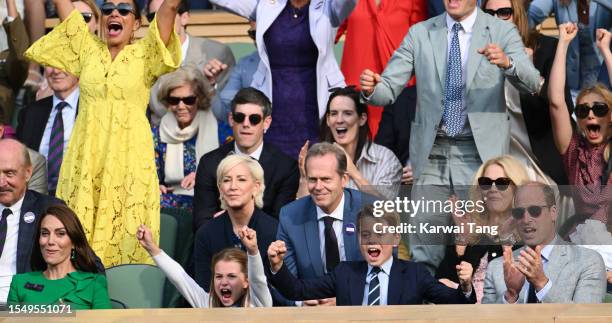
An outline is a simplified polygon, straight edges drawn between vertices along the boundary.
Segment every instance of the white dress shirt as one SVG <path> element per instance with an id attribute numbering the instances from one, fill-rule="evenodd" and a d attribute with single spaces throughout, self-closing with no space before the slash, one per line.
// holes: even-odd
<path id="1" fill-rule="evenodd" d="M 393 257 L 391 257 L 380 266 L 381 270 L 378 274 L 379 283 L 380 297 L 379 305 L 388 305 L 387 301 L 388 297 L 388 290 L 390 275 L 391 268 L 393 263 Z M 368 306 L 369 285 L 372 279 L 373 279 L 373 275 L 370 274 L 373 268 L 369 263 L 365 282 L 364 297 L 362 303 L 363 306 Z"/>
<path id="2" fill-rule="evenodd" d="M 263 148 L 263 141 L 258 148 L 252 153 L 247 156 L 249 156 L 259 161 Z M 234 152 L 235 154 L 244 155 L 248 155 L 244 153 L 238 148 L 238 147 L 236 143 L 234 143 Z"/>
<path id="3" fill-rule="evenodd" d="M 463 21 L 459 22 L 463 28 L 458 33 L 459 44 L 461 55 L 463 94 L 461 113 L 461 117 L 464 121 L 464 127 L 459 136 L 466 136 L 471 135 L 471 130 L 468 123 L 467 116 L 466 86 L 467 72 L 467 66 L 469 55 L 472 35 L 473 27 L 476 21 L 477 13 L 477 8 L 475 8 L 473 12 L 467 17 Z M 453 35 L 453 27 L 456 22 L 450 15 L 446 14 L 446 21 L 448 29 L 447 38 L 447 51 L 448 49 L 447 57 L 450 57 L 450 52 Z M 442 131 L 446 131 L 443 126 Z"/>
<path id="4" fill-rule="evenodd" d="M 339 204 L 336 208 L 331 214 L 327 214 L 321 209 L 317 206 L 316 208 L 319 232 L 320 243 L 320 247 L 322 262 L 325 269 L 326 269 L 325 237 L 324 231 L 325 227 L 323 217 L 330 216 L 336 219 L 332 224 L 338 243 L 340 261 L 346 261 L 346 257 L 344 248 L 343 229 L 343 215 L 345 199 L 343 192 L 342 198 Z"/>
<path id="5" fill-rule="evenodd" d="M 62 116 L 64 132 L 64 138 L 63 153 L 65 154 L 75 121 L 77 113 L 77 107 L 80 93 L 80 89 L 77 87 L 64 101 L 69 105 L 62 109 Z M 53 125 L 57 112 L 56 107 L 62 100 L 54 95 L 53 98 L 53 107 L 46 124 L 42 139 L 40 144 L 39 153 L 43 155 L 48 160 L 49 142 Z"/>
<path id="6" fill-rule="evenodd" d="M 181 45 L 182 59 L 181 66 L 185 66 L 186 65 L 186 61 L 188 49 L 189 47 L 190 39 L 189 35 L 186 35 L 185 41 Z"/>
<path id="7" fill-rule="evenodd" d="M 21 209 L 25 195 L 19 201 L 9 208 L 13 212 L 7 219 L 7 233 L 4 247 L 0 259 L 0 304 L 4 304 L 6 303 L 12 278 L 16 274 L 17 252 L 19 225 L 21 214 Z M 0 204 L 0 218 L 4 208 L 6 207 Z"/>

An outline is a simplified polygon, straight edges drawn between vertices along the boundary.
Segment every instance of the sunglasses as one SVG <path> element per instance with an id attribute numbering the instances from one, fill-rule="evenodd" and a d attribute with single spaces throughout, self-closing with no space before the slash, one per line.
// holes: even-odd
<path id="1" fill-rule="evenodd" d="M 152 13 L 147 13 L 146 16 L 146 20 L 147 18 L 148 22 L 152 22 L 155 17 L 156 13 L 157 12 L 150 12 Z"/>
<path id="2" fill-rule="evenodd" d="M 127 3 L 120 3 L 116 5 L 114 3 L 110 2 L 105 2 L 101 7 L 101 11 L 103 15 L 107 16 L 111 15 L 114 10 L 117 10 L 120 15 L 122 16 L 126 16 L 130 14 L 130 13 L 134 13 L 134 10 L 131 4 Z"/>
<path id="3" fill-rule="evenodd" d="M 512 15 L 514 10 L 510 7 L 506 7 L 504 8 L 500 8 L 496 10 L 488 9 L 484 9 L 483 11 L 488 14 L 493 16 L 497 16 L 500 19 L 505 20 L 509 19 Z"/>
<path id="4" fill-rule="evenodd" d="M 247 31 L 249 38 L 251 38 L 253 40 L 257 39 L 256 38 L 256 30 L 249 30 Z"/>
<path id="5" fill-rule="evenodd" d="M 166 98 L 166 102 L 171 105 L 178 105 L 181 101 L 186 105 L 193 105 L 196 103 L 197 97 L 195 96 L 179 97 L 169 96 Z"/>
<path id="6" fill-rule="evenodd" d="M 589 110 L 592 110 L 594 115 L 597 117 L 605 117 L 609 111 L 609 107 L 606 103 L 598 102 L 594 102 L 592 106 L 590 106 L 586 103 L 576 105 L 574 112 L 575 112 L 576 117 L 582 119 L 586 118 L 589 114 Z"/>
<path id="7" fill-rule="evenodd" d="M 81 13 L 81 14 L 85 22 L 88 23 L 90 22 L 93 16 L 93 13 L 89 12 L 85 12 Z"/>
<path id="8" fill-rule="evenodd" d="M 259 124 L 262 120 L 263 119 L 262 115 L 256 114 L 250 114 L 252 115 L 248 115 L 248 119 L 251 125 L 255 125 Z M 246 114 L 239 112 L 233 112 L 232 115 L 233 120 L 238 123 L 243 123 L 246 117 L 247 117 Z"/>
<path id="9" fill-rule="evenodd" d="M 525 212 L 526 210 L 532 218 L 536 218 L 540 216 L 543 208 L 547 208 L 551 207 L 547 205 L 540 206 L 534 205 L 533 205 L 526 207 L 527 208 L 521 207 L 513 208 L 511 212 L 514 219 L 519 220 L 523 219 Z"/>
<path id="10" fill-rule="evenodd" d="M 493 182 L 498 191 L 506 191 L 509 186 L 509 185 L 513 183 L 511 179 L 506 177 L 501 177 L 494 180 L 488 177 L 479 177 L 478 179 L 478 183 L 479 187 L 483 190 L 489 190 L 492 188 Z"/>

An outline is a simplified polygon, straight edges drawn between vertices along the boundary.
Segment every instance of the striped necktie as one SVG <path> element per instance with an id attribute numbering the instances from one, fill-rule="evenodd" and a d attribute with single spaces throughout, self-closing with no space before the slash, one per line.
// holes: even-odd
<path id="1" fill-rule="evenodd" d="M 368 295 L 368 306 L 380 305 L 380 284 L 378 276 L 378 273 L 380 273 L 381 269 L 380 267 L 372 267 L 370 274 L 372 277 L 369 284 Z"/>
<path id="2" fill-rule="evenodd" d="M 458 33 L 462 28 L 461 23 L 455 23 L 452 29 L 453 35 L 451 41 L 449 53 L 445 86 L 445 96 L 444 103 L 443 122 L 446 127 L 447 136 L 453 137 L 457 135 L 462 131 L 464 124 L 461 114 L 463 98 L 462 64 Z"/>
<path id="3" fill-rule="evenodd" d="M 63 101 L 62 101 L 55 106 L 56 114 L 53 123 L 49 142 L 48 159 L 47 157 L 48 167 L 48 189 L 50 195 L 55 195 L 55 191 L 57 186 L 61 164 L 63 159 L 64 141 L 64 129 L 62 111 L 69 104 Z"/>

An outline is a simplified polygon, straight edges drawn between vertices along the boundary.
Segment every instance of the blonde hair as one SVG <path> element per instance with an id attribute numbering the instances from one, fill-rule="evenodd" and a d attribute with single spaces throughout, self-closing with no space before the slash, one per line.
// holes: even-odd
<path id="1" fill-rule="evenodd" d="M 182 86 L 191 86 L 194 94 L 197 98 L 197 110 L 207 110 L 210 108 L 211 96 L 210 94 L 211 90 L 210 84 L 202 72 L 192 65 L 187 65 L 181 67 L 175 71 L 164 75 L 159 78 L 160 83 L 157 98 L 161 102 L 167 107 L 167 102 L 166 100 L 172 91 Z"/>
<path id="2" fill-rule="evenodd" d="M 594 94 L 598 95 L 602 97 L 609 108 L 612 108 L 612 93 L 604 84 L 598 83 L 590 87 L 582 89 L 578 95 L 576 99 L 576 104 L 578 104 L 586 95 L 590 94 Z M 610 157 L 610 148 L 611 150 L 610 144 L 607 144 L 604 153 L 604 158 L 607 162 Z M 609 121 L 612 123 L 612 120 Z M 608 134 L 609 136 L 612 134 Z"/>
<path id="3" fill-rule="evenodd" d="M 248 169 L 255 182 L 259 182 L 260 186 L 259 190 L 254 195 L 254 201 L 257 208 L 263 208 L 263 193 L 265 189 L 264 176 L 264 171 L 259 162 L 248 156 L 233 154 L 224 158 L 220 163 L 217 168 L 216 174 L 217 178 L 217 186 L 219 190 L 221 186 L 224 175 L 231 169 L 240 164 L 244 164 Z M 228 208 L 220 193 L 221 208 L 226 210 Z"/>
<path id="4" fill-rule="evenodd" d="M 248 259 L 245 252 L 236 248 L 227 248 L 222 250 L 213 256 L 211 264 L 211 280 L 209 303 L 209 307 L 224 307 L 215 290 L 214 285 L 216 272 L 215 271 L 216 264 L 221 261 L 231 262 L 235 262 L 239 264 L 242 272 L 247 280 L 248 282 Z M 250 302 L 249 298 L 250 284 L 244 291 L 244 295 L 242 299 L 241 307 L 250 307 Z"/>

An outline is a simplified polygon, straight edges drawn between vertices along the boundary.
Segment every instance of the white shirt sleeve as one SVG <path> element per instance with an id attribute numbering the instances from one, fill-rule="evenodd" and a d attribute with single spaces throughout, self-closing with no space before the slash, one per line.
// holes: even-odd
<path id="1" fill-rule="evenodd" d="M 249 293 L 251 305 L 255 307 L 272 307 L 273 304 L 271 295 L 268 286 L 266 276 L 265 277 L 263 262 L 259 253 L 256 255 L 248 255 L 248 261 Z"/>
<path id="2" fill-rule="evenodd" d="M 177 262 L 170 257 L 162 250 L 160 254 L 152 257 L 157 265 L 185 299 L 195 308 L 205 308 L 209 307 L 209 294 L 194 281 Z"/>

